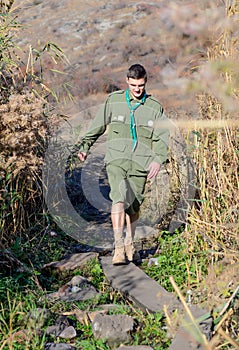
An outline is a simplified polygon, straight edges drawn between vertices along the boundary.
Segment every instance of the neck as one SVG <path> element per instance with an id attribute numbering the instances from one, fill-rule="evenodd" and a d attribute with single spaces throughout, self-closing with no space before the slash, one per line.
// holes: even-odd
<path id="1" fill-rule="evenodd" d="M 129 96 L 135 100 L 141 100 L 146 97 L 146 92 L 144 89 L 144 92 L 138 97 L 134 96 L 132 92 L 131 94 L 131 92 L 128 88 L 129 94 Z"/>

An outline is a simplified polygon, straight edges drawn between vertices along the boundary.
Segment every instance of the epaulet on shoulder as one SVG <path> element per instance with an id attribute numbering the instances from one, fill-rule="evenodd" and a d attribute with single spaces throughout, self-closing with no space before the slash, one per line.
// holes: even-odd
<path id="1" fill-rule="evenodd" d="M 161 103 L 156 99 L 156 98 L 149 94 L 148 97 L 150 99 L 159 104 Z"/>
<path id="2" fill-rule="evenodd" d="M 118 90 L 111 92 L 109 95 L 109 96 L 117 94 L 123 94 L 124 92 L 124 90 Z"/>

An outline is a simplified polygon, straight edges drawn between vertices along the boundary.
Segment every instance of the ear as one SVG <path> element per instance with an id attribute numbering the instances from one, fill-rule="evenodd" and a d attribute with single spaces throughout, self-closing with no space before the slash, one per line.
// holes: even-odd
<path id="1" fill-rule="evenodd" d="M 129 80 L 127 76 L 126 79 L 126 83 L 129 84 Z"/>

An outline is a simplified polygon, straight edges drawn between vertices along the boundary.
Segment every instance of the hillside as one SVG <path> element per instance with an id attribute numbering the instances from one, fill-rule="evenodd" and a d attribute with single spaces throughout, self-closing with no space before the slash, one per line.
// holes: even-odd
<path id="1" fill-rule="evenodd" d="M 207 46 L 211 44 L 212 30 L 224 14 L 224 7 L 219 1 L 215 4 L 209 1 L 192 2 L 180 0 L 176 1 L 139 2 L 135 1 L 87 1 L 65 0 L 46 2 L 42 0 L 32 1 L 16 0 L 16 11 L 19 21 L 25 26 L 25 30 L 20 32 L 19 44 L 26 48 L 26 56 L 30 45 L 38 49 L 48 42 L 53 42 L 63 49 L 69 60 L 69 65 L 59 68 L 63 69 L 65 73 L 63 81 L 72 84 L 71 91 L 75 98 L 75 104 L 65 110 L 69 114 L 73 114 L 81 109 L 103 100 L 107 93 L 115 86 L 124 88 L 124 78 L 126 69 L 133 63 L 138 62 L 146 66 L 149 74 L 148 89 L 162 102 L 169 114 L 175 115 L 182 114 L 191 114 L 194 106 L 187 90 L 190 79 L 201 79 L 197 75 L 198 67 L 205 59 L 207 55 Z M 59 90 L 59 75 L 53 73 L 49 78 L 51 86 Z"/>

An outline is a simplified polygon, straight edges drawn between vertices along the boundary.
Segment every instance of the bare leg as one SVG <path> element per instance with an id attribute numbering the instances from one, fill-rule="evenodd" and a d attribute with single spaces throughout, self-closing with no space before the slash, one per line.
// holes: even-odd
<path id="1" fill-rule="evenodd" d="M 125 251 L 123 233 L 125 221 L 125 217 L 124 204 L 123 202 L 119 202 L 117 203 L 112 205 L 111 216 L 112 224 L 114 233 L 115 245 L 115 250 L 112 262 L 114 263 L 112 264 L 125 264 L 126 262 Z"/>
<path id="2" fill-rule="evenodd" d="M 134 237 L 137 224 L 137 222 L 139 218 L 139 212 L 132 215 L 130 215 L 126 214 L 126 223 L 127 227 L 126 232 L 126 238 L 130 238 L 129 237 L 133 239 Z"/>
<path id="3" fill-rule="evenodd" d="M 133 242 L 138 219 L 139 219 L 139 212 L 136 213 L 132 215 L 130 215 L 126 214 L 126 223 L 127 227 L 126 230 L 125 245 L 125 249 L 128 260 L 131 261 L 133 260 L 133 256 L 135 251 L 134 248 Z"/>

